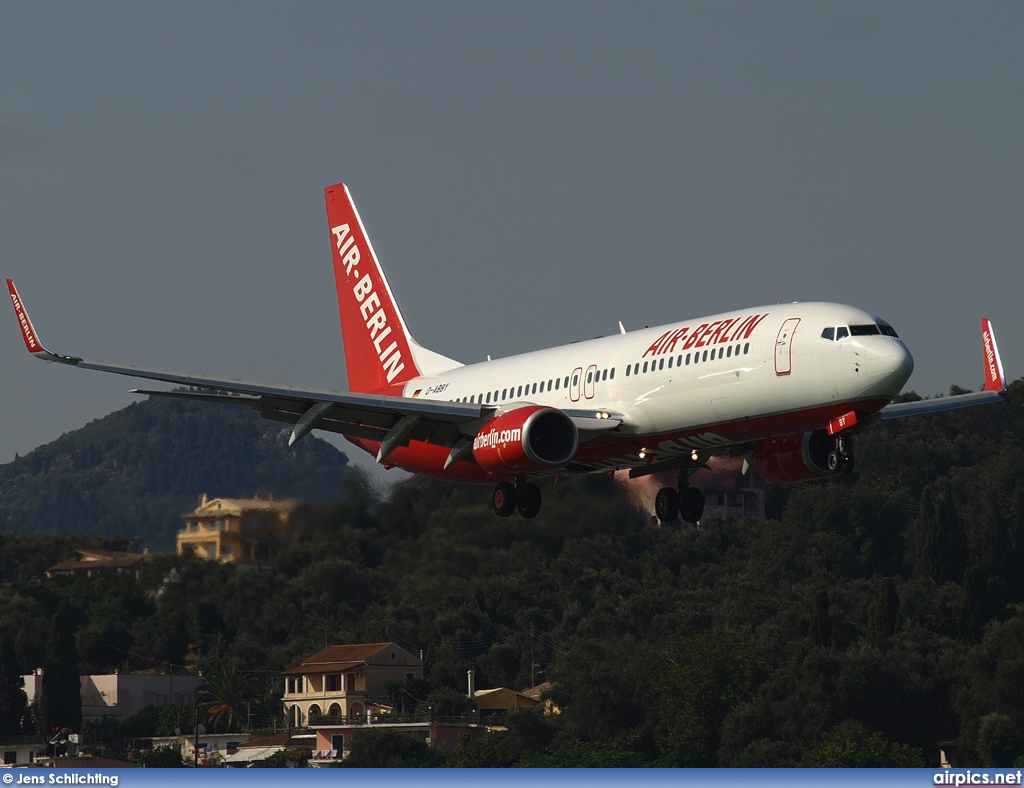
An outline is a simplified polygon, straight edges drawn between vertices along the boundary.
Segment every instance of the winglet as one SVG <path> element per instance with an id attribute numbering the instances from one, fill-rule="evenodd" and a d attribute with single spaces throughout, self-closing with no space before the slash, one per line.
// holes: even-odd
<path id="1" fill-rule="evenodd" d="M 981 319 L 985 372 L 985 383 L 984 390 L 999 392 L 1005 390 L 1005 383 L 1002 365 L 992 325 L 988 318 Z"/>
<path id="2" fill-rule="evenodd" d="M 27 349 L 33 356 L 45 360 L 74 365 L 79 363 L 81 359 L 52 353 L 43 346 L 22 302 L 17 290 L 12 280 L 7 278 L 7 283 L 23 338 Z"/>

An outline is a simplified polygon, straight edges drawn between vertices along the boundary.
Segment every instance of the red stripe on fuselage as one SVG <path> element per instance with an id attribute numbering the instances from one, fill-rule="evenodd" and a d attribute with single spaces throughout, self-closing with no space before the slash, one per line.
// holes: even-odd
<path id="1" fill-rule="evenodd" d="M 768 437 L 824 429 L 833 420 L 854 410 L 861 421 L 890 403 L 888 399 L 877 399 L 833 404 L 810 409 L 740 421 L 706 425 L 699 428 L 657 435 L 623 437 L 612 435 L 602 435 L 581 445 L 574 462 L 591 465 L 613 463 L 622 468 L 638 465 L 635 460 L 638 450 L 646 449 L 646 462 L 655 462 L 687 455 L 695 448 L 700 450 L 737 443 L 754 442 Z M 387 464 L 418 474 L 444 480 L 473 483 L 492 483 L 513 478 L 489 475 L 473 462 L 459 462 L 443 470 L 451 449 L 412 440 L 409 445 L 396 448 L 387 458 Z M 349 438 L 351 442 L 375 456 L 380 446 L 379 441 Z M 634 462 L 625 462 L 631 456 Z"/>

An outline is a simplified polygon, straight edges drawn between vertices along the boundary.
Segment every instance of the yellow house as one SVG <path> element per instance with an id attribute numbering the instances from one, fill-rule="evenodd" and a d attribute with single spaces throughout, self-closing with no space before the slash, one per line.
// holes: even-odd
<path id="1" fill-rule="evenodd" d="M 195 511 L 184 515 L 185 525 L 177 537 L 177 551 L 179 555 L 189 548 L 201 557 L 222 562 L 256 566 L 273 562 L 280 547 L 296 538 L 310 519 L 310 510 L 308 505 L 296 500 L 263 500 L 258 496 L 252 499 L 209 498 L 204 493 Z"/>
<path id="2" fill-rule="evenodd" d="M 422 661 L 395 643 L 337 645 L 331 646 L 307 658 L 300 666 L 284 671 L 285 687 L 283 702 L 292 727 L 308 727 L 311 718 L 326 716 L 337 722 L 349 720 L 359 723 L 364 721 L 370 708 L 389 703 L 385 687 L 390 682 L 422 677 Z"/>

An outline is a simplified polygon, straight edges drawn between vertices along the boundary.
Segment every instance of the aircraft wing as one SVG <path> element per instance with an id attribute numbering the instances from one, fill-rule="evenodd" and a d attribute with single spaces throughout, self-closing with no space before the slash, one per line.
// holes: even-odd
<path id="1" fill-rule="evenodd" d="M 885 420 L 1003 401 L 1001 393 L 1005 390 L 1005 379 L 993 329 L 989 319 L 983 317 L 981 321 L 985 374 L 985 384 L 982 391 L 953 396 L 890 404 L 880 411 L 881 420 Z"/>
<path id="2" fill-rule="evenodd" d="M 393 449 L 411 439 L 452 448 L 453 461 L 470 458 L 471 442 L 467 440 L 498 410 L 495 406 L 424 399 L 313 389 L 218 378 L 95 361 L 51 352 L 41 343 L 12 280 L 7 283 L 26 347 L 32 355 L 43 360 L 88 369 L 186 386 L 192 390 L 155 390 L 133 389 L 134 393 L 246 406 L 259 412 L 261 417 L 295 425 L 290 440 L 291 445 L 316 428 L 355 438 L 382 442 L 377 461 L 383 461 Z M 580 411 L 568 414 L 581 430 L 599 431 L 612 429 L 621 423 L 621 416 Z"/>

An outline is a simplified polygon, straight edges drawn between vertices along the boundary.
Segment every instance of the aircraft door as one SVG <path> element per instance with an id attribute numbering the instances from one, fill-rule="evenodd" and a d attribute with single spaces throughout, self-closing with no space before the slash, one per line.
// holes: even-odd
<path id="1" fill-rule="evenodd" d="M 573 402 L 578 402 L 580 398 L 580 385 L 583 372 L 582 368 L 578 367 L 573 370 L 570 385 L 570 400 Z"/>
<path id="2" fill-rule="evenodd" d="M 776 342 L 775 365 L 777 375 L 786 375 L 792 372 L 792 341 L 800 318 L 790 318 L 785 321 L 779 331 Z"/>
<path id="3" fill-rule="evenodd" d="M 588 399 L 593 399 L 595 389 L 594 387 L 595 381 L 598 374 L 597 365 L 590 365 L 587 370 L 584 388 L 584 396 Z"/>

